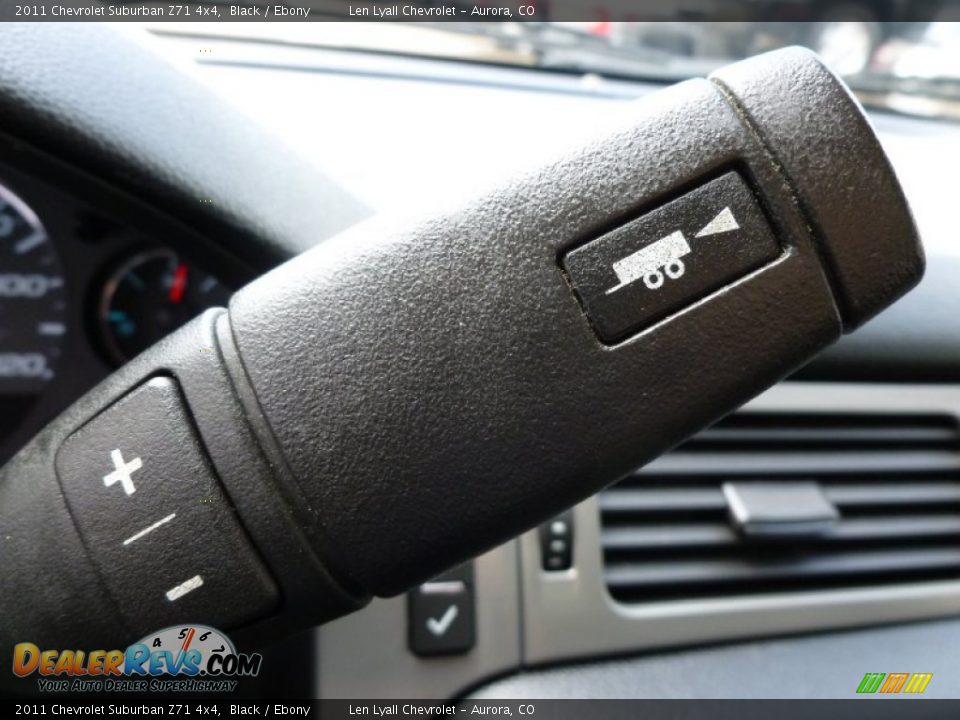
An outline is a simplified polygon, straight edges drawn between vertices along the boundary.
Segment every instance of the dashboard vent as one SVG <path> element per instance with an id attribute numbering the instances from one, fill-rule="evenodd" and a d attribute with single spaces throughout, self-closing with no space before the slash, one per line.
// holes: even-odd
<path id="1" fill-rule="evenodd" d="M 955 419 L 949 416 L 738 413 L 729 417 L 599 495 L 605 580 L 610 594 L 618 601 L 632 603 L 678 598 L 710 597 L 846 587 L 960 577 L 960 433 Z M 731 513 L 730 488 L 772 488 L 776 499 L 779 483 L 782 489 L 801 487 L 813 490 L 832 515 L 832 521 L 810 533 L 751 536 Z M 790 492 L 782 492 L 782 504 L 789 504 Z"/>

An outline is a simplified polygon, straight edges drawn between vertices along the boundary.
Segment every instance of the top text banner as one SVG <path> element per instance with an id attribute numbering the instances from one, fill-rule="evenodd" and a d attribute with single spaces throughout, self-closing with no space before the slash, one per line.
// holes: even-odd
<path id="1" fill-rule="evenodd" d="M 424 2 L 365 2 L 361 0 L 282 0 L 275 2 L 238 0 L 234 2 L 162 2 L 129 0 L 0 0 L 0 21 L 137 21 L 182 22 L 314 22 L 349 20 L 371 22 L 566 22 L 582 24 L 581 32 L 602 34 L 606 22 L 717 21 L 734 22 L 863 21 L 862 5 L 858 3 L 816 3 L 805 0 L 535 0 L 432 0 Z M 886 3 L 875 20 L 881 22 L 930 21 L 938 11 L 938 3 Z"/>

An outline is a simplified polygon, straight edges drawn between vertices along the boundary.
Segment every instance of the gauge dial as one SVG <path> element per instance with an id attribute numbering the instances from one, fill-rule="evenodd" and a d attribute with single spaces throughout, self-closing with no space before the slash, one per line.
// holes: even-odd
<path id="1" fill-rule="evenodd" d="M 0 395 L 15 395 L 26 396 L 39 394 L 54 379 L 63 339 L 67 329 L 64 280 L 60 259 L 43 226 L 30 208 L 6 187 L 0 184 Z"/>
<path id="2" fill-rule="evenodd" d="M 189 668 L 199 668 L 199 675 L 206 675 L 211 660 L 214 655 L 220 655 L 221 661 L 227 656 L 236 655 L 236 650 L 232 641 L 215 628 L 204 625 L 185 625 L 169 627 L 147 636 L 140 640 L 138 644 L 143 645 L 147 650 L 152 652 L 165 650 L 172 653 L 172 658 L 184 658 L 186 662 L 181 663 L 178 669 L 174 670 L 174 674 L 190 674 Z M 134 665 L 145 671 L 150 662 L 149 655 L 144 653 L 134 658 L 142 658 L 139 662 L 133 661 Z M 186 653 L 191 653 L 193 657 L 188 657 Z M 131 670 L 128 662 L 127 671 Z"/>
<path id="3" fill-rule="evenodd" d="M 138 254 L 122 264 L 106 283 L 99 307 L 99 322 L 105 345 L 113 360 L 124 363 L 210 307 L 226 305 L 231 293 L 212 276 L 184 262 L 173 251 L 162 249 Z"/>

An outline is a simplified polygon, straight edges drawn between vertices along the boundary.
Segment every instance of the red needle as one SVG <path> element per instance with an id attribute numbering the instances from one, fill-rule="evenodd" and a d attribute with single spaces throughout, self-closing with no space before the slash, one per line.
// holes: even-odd
<path id="1" fill-rule="evenodd" d="M 186 286 L 188 269 L 185 263 L 179 263 L 175 270 L 169 293 L 169 301 L 174 304 L 179 304 L 183 299 Z"/>
<path id="2" fill-rule="evenodd" d="M 195 628 L 191 627 L 188 632 L 186 638 L 185 638 L 181 648 L 181 652 L 184 652 L 189 649 L 189 646 L 195 634 Z"/>

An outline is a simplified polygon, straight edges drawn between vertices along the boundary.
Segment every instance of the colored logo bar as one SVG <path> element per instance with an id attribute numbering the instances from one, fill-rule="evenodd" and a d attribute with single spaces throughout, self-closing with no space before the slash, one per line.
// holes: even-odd
<path id="1" fill-rule="evenodd" d="M 875 693 L 890 694 L 907 693 L 916 694 L 923 693 L 932 679 L 933 673 L 904 673 L 866 673 L 855 691 L 859 694 L 871 694 Z"/>

